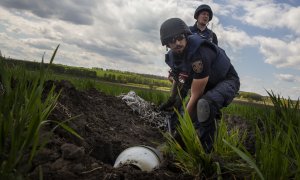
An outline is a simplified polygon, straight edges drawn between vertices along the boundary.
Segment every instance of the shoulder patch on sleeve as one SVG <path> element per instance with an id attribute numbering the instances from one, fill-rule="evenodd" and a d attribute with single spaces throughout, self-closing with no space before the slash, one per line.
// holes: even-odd
<path id="1" fill-rule="evenodd" d="M 195 73 L 201 73 L 203 70 L 203 65 L 202 60 L 198 60 L 196 61 L 192 64 L 192 68 Z"/>

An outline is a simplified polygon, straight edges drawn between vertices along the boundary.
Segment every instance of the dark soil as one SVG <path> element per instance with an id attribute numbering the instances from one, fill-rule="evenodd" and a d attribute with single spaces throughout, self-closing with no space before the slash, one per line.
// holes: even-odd
<path id="1" fill-rule="evenodd" d="M 86 91 L 79 91 L 75 89 L 73 85 L 66 81 L 57 82 L 47 81 L 45 90 L 48 91 L 53 83 L 56 85 L 56 91 L 62 90 L 60 97 L 55 108 L 49 117 L 50 120 L 63 121 L 72 118 L 67 124 L 77 132 L 83 139 L 78 138 L 60 127 L 55 129 L 46 146 L 37 155 L 33 161 L 33 168 L 29 175 L 30 179 L 37 179 L 42 171 L 44 180 L 53 179 L 74 180 L 78 179 L 83 180 L 117 179 L 123 180 L 142 179 L 146 180 L 161 179 L 195 179 L 195 177 L 185 174 L 173 165 L 169 160 L 165 160 L 158 169 L 151 172 L 145 172 L 130 166 L 125 166 L 118 168 L 113 168 L 114 163 L 118 155 L 126 148 L 139 145 L 145 145 L 155 147 L 164 142 L 161 130 L 145 123 L 143 119 L 128 106 L 120 98 L 103 94 L 95 89 L 91 89 Z M 52 123 L 45 126 L 41 133 L 41 138 L 45 137 L 57 124 Z"/>

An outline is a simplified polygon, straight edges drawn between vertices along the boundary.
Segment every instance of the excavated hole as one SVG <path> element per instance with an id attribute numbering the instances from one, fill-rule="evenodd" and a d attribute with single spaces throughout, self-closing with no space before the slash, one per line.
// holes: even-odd
<path id="1" fill-rule="evenodd" d="M 97 140 L 95 144 L 94 142 L 93 148 L 90 155 L 106 164 L 112 165 L 113 166 L 117 157 L 124 149 L 125 148 L 121 147 L 121 143 L 119 142 L 111 142 L 107 141 Z"/>

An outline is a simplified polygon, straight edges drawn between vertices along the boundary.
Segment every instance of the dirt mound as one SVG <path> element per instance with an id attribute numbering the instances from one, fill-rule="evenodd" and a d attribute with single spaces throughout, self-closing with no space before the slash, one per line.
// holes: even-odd
<path id="1" fill-rule="evenodd" d="M 76 90 L 72 84 L 66 81 L 47 81 L 45 90 L 49 91 L 52 84 L 56 84 L 56 91 L 62 90 L 60 97 L 55 108 L 48 119 L 62 122 L 61 121 L 70 119 L 67 124 L 77 132 L 83 139 L 76 137 L 60 127 L 54 129 L 54 133 L 49 140 L 45 148 L 37 154 L 33 161 L 33 169 L 29 176 L 33 179 L 37 179 L 42 171 L 44 179 L 99 179 L 189 179 L 193 179 L 193 177 L 186 175 L 181 175 L 184 174 L 165 161 L 160 169 L 150 172 L 146 172 L 127 166 L 116 168 L 112 167 L 117 156 L 126 148 L 138 145 L 146 145 L 154 147 L 164 141 L 163 137 L 158 128 L 154 128 L 147 124 L 129 107 L 119 98 L 106 95 L 94 89 L 83 91 Z M 56 126 L 53 122 L 46 125 L 42 131 L 41 138 Z"/>

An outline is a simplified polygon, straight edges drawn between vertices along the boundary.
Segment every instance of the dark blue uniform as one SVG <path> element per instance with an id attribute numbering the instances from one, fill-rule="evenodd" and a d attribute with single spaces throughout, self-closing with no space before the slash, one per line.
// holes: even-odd
<path id="1" fill-rule="evenodd" d="M 202 38 L 210 41 L 211 42 L 212 42 L 217 45 L 218 45 L 218 40 L 216 34 L 211 30 L 206 27 L 202 32 L 199 28 L 198 30 L 197 23 L 197 21 L 194 25 L 189 27 L 191 31 L 193 34 L 197 34 Z"/>
<path id="2" fill-rule="evenodd" d="M 201 79 L 209 76 L 208 82 L 205 88 L 202 98 L 209 102 L 210 113 L 209 118 L 207 121 L 200 123 L 197 119 L 197 113 L 193 113 L 192 118 L 195 124 L 196 128 L 198 128 L 200 132 L 200 139 L 204 148 L 208 151 L 211 151 L 215 129 L 215 120 L 220 114 L 220 109 L 226 106 L 232 101 L 239 89 L 240 84 L 238 75 L 231 63 L 224 50 L 197 35 L 191 35 L 187 37 L 187 46 L 183 54 L 179 55 L 174 54 L 170 50 L 166 56 L 166 62 L 173 71 L 180 72 L 175 74 L 183 73 L 188 75 L 183 85 L 184 92 L 188 91 L 191 87 L 193 79 Z M 186 94 L 182 95 L 186 97 Z"/>

